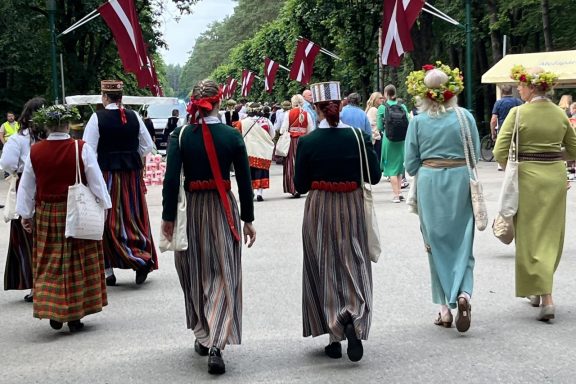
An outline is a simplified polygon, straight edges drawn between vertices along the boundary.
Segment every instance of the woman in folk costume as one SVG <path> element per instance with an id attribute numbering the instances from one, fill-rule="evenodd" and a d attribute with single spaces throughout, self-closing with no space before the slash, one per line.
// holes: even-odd
<path id="1" fill-rule="evenodd" d="M 24 297 L 25 302 L 33 302 L 33 287 L 31 262 L 32 258 L 32 235 L 23 229 L 20 218 L 10 220 L 10 233 L 4 280 L 4 290 L 18 290 L 31 289 L 31 292 Z M 44 128 L 35 126 L 32 121 L 33 113 L 42 107 L 46 102 L 43 98 L 37 97 L 28 101 L 25 105 L 19 119 L 19 131 L 10 137 L 3 147 L 0 166 L 4 171 L 21 178 L 25 163 L 29 155 L 32 144 L 45 138 Z"/>
<path id="2" fill-rule="evenodd" d="M 263 201 L 263 190 L 269 188 L 269 169 L 271 164 L 274 148 L 273 138 L 275 134 L 273 125 L 268 119 L 261 116 L 261 107 L 260 103 L 255 102 L 248 104 L 246 109 L 247 113 L 247 117 L 241 121 L 241 132 L 245 142 L 251 171 L 252 186 L 255 191 L 257 201 Z"/>
<path id="3" fill-rule="evenodd" d="M 494 150 L 494 157 L 503 167 L 507 163 L 509 149 L 513 136 L 516 119 L 518 116 L 518 159 L 520 163 L 518 169 L 519 197 L 518 208 L 515 218 L 516 272 L 516 296 L 529 298 L 534 307 L 541 307 L 537 319 L 543 321 L 548 321 L 555 318 L 555 308 L 552 296 L 554 274 L 559 264 L 563 250 L 565 230 L 566 206 L 566 172 L 562 150 L 564 146 L 567 159 L 576 159 L 576 135 L 565 112 L 553 103 L 546 95 L 554 86 L 558 76 L 539 67 L 527 69 L 521 66 L 514 66 L 511 77 L 518 82 L 518 92 L 526 104 L 511 109 L 499 132 Z"/>
<path id="4" fill-rule="evenodd" d="M 256 232 L 252 224 L 254 219 L 253 200 L 247 152 L 241 134 L 235 129 L 219 122 L 218 113 L 222 92 L 213 80 L 205 80 L 193 87 L 189 111 L 193 120 L 192 124 L 177 129 L 172 135 L 168 146 L 167 167 L 163 190 L 162 230 L 167 239 L 172 239 L 177 211 L 177 204 L 181 170 L 184 174 L 187 205 L 187 220 L 188 250 L 175 253 L 176 267 L 185 298 L 187 325 L 195 334 L 195 351 L 202 356 L 208 355 L 208 372 L 215 374 L 225 373 L 225 366 L 221 351 L 229 344 L 241 344 L 242 290 L 240 220 L 244 221 L 243 233 L 245 242 L 251 247 L 255 240 Z M 236 179 L 240 201 L 240 214 L 235 197 L 231 191 L 230 168 L 233 163 L 236 173 Z"/>
<path id="5" fill-rule="evenodd" d="M 339 119 L 340 91 L 338 81 L 311 85 L 314 102 L 321 121 L 317 129 L 300 138 L 296 155 L 294 184 L 299 193 L 309 193 L 306 201 L 302 231 L 304 255 L 303 286 L 303 337 L 329 334 L 330 342 L 324 352 L 333 359 L 342 357 L 340 341 L 348 339 L 347 354 L 351 361 L 359 361 L 363 355 L 362 340 L 367 340 L 372 317 L 372 274 L 364 209 L 363 193 L 361 187 L 360 161 L 363 163 L 364 179 L 368 181 L 368 174 L 373 184 L 377 184 L 382 176 L 370 136 L 341 123 Z M 364 140 L 366 154 L 359 153 L 358 139 Z"/>
<path id="6" fill-rule="evenodd" d="M 80 119 L 79 111 L 63 106 L 55 106 L 41 109 L 34 114 L 34 123 L 46 126 L 50 133 L 47 139 L 32 146 L 29 159 L 25 165 L 17 197 L 17 212 L 22 218 L 22 225 L 26 231 L 33 234 L 32 266 L 34 287 L 33 316 L 40 319 L 50 319 L 50 326 L 54 329 L 60 329 L 66 321 L 71 332 L 79 331 L 84 325 L 80 320 L 87 315 L 100 312 L 107 302 L 102 241 L 65 238 L 68 187 L 76 183 L 76 141 L 69 136 L 68 121 Z M 79 160 L 81 178 L 100 202 L 103 209 L 109 209 L 112 205 L 94 150 L 79 139 L 78 148 L 80 153 Z"/>
<path id="7" fill-rule="evenodd" d="M 122 93 L 123 85 L 121 81 L 105 80 L 101 82 L 102 94 L 102 101 L 105 108 L 93 114 L 86 125 L 83 138 L 97 153 L 99 162 L 114 206 L 107 216 L 103 240 L 106 263 L 106 281 L 108 285 L 116 285 L 116 279 L 112 268 L 131 269 L 136 271 L 136 284 L 142 284 L 146 279 L 149 272 L 158 268 L 156 249 L 153 242 L 145 194 L 145 187 L 142 176 L 143 163 L 141 158 L 152 151 L 154 145 L 145 125 L 139 115 L 133 111 L 125 109 L 122 105 Z"/>
<path id="8" fill-rule="evenodd" d="M 435 66 L 427 64 L 423 70 L 411 72 L 407 80 L 408 93 L 421 98 L 420 113 L 411 120 L 405 142 L 405 164 L 407 173 L 416 176 L 417 203 L 421 229 L 430 266 L 433 303 L 440 305 L 438 316 L 433 323 L 440 326 L 451 327 L 453 320 L 451 309 L 457 308 L 456 327 L 459 332 L 466 332 L 471 325 L 470 301 L 473 291 L 473 274 L 475 262 L 473 252 L 474 232 L 475 228 L 470 189 L 470 177 L 466 161 L 460 123 L 455 110 L 458 106 L 456 97 L 463 89 L 463 81 L 459 71 L 437 62 Z M 475 156 L 479 154 L 480 146 L 475 120 L 467 110 L 460 109 L 469 123 Z"/>
<path id="9" fill-rule="evenodd" d="M 314 122 L 308 112 L 303 109 L 305 101 L 302 95 L 297 94 L 292 97 L 291 101 L 292 109 L 284 116 L 281 128 L 281 134 L 289 130 L 291 140 L 289 150 L 286 158 L 283 164 L 283 183 L 284 193 L 290 193 L 296 198 L 301 197 L 294 185 L 295 160 L 299 138 L 311 131 L 314 127 Z"/>

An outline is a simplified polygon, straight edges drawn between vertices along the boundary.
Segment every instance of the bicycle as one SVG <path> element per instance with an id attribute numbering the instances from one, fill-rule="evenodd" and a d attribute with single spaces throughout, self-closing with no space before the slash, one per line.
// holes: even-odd
<path id="1" fill-rule="evenodd" d="M 491 134 L 486 134 L 488 135 L 483 136 L 480 143 L 481 148 L 480 155 L 481 159 L 484 161 L 491 162 L 494 158 L 493 154 L 493 150 L 495 143 L 495 142 L 492 138 Z"/>

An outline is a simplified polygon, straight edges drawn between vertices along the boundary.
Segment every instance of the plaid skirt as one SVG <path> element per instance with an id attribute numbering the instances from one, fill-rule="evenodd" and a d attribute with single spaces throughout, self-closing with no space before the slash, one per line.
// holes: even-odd
<path id="1" fill-rule="evenodd" d="M 176 268 L 184 295 L 188 328 L 193 330 L 195 336 L 201 344 L 207 347 L 215 346 L 222 349 L 228 344 L 241 344 L 242 296 L 241 243 L 233 238 L 217 191 L 195 191 L 187 194 L 188 239 L 189 243 L 188 250 L 174 253 Z M 228 191 L 228 196 L 236 228 L 241 228 L 237 204 L 233 194 Z"/>
<path id="2" fill-rule="evenodd" d="M 62 322 L 67 322 L 80 319 L 87 315 L 100 312 L 103 306 L 107 305 L 107 298 L 104 271 L 104 259 L 101 241 L 86 240 L 65 238 L 66 202 L 39 202 L 36 206 L 36 210 L 33 243 L 32 266 L 34 289 L 33 316 L 41 319 L 45 318 Z"/>
<path id="3" fill-rule="evenodd" d="M 366 340 L 369 334 L 372 312 L 372 277 L 371 262 L 368 254 L 366 226 L 364 217 L 363 198 L 361 188 L 354 191 L 345 193 L 314 190 L 309 192 L 305 205 L 303 227 L 303 247 L 304 251 L 303 276 L 303 336 L 315 336 L 329 333 L 331 342 L 345 339 L 344 330 L 346 324 L 352 322 L 359 338 Z"/>
<path id="4" fill-rule="evenodd" d="M 153 270 L 158 268 L 158 259 L 152 236 L 147 205 L 145 195 L 145 187 L 140 169 L 131 171 L 104 171 L 103 175 L 108 187 L 112 202 L 112 207 L 107 216 L 103 240 L 105 263 L 106 267 L 137 270 L 143 268 Z"/>

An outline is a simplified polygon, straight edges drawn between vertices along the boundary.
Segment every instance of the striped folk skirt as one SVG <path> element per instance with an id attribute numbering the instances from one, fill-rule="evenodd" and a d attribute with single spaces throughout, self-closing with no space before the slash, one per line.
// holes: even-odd
<path id="1" fill-rule="evenodd" d="M 145 188 L 140 170 L 131 171 L 104 171 L 103 173 L 112 201 L 112 207 L 107 216 L 103 240 L 106 268 L 134 269 L 132 270 L 145 269 L 153 270 L 158 268 L 158 262 L 156 250 L 153 242 L 145 193 Z"/>
<path id="2" fill-rule="evenodd" d="M 32 288 L 32 269 L 31 265 L 32 251 L 32 234 L 26 232 L 22 226 L 20 219 L 10 221 L 10 233 L 4 280 L 4 290 L 23 290 Z"/>
<path id="3" fill-rule="evenodd" d="M 195 191 L 187 194 L 188 230 L 189 247 L 187 251 L 175 253 L 175 264 L 184 295 L 188 328 L 193 330 L 195 336 L 201 344 L 207 347 L 215 346 L 222 349 L 228 344 L 241 344 L 242 296 L 241 251 L 241 243 L 234 240 L 218 195 L 217 191 Z M 236 228 L 240 228 L 240 219 L 236 201 L 232 193 L 227 192 Z"/>
<path id="4" fill-rule="evenodd" d="M 250 167 L 251 174 L 252 186 L 254 190 L 259 189 L 269 189 L 270 186 L 269 181 L 269 169 L 265 169 Z"/>
<path id="5" fill-rule="evenodd" d="M 297 192 L 294 185 L 295 161 L 298 141 L 300 137 L 292 137 L 288 153 L 286 158 L 283 164 L 283 187 L 284 193 L 289 193 L 293 195 Z"/>
<path id="6" fill-rule="evenodd" d="M 308 195 L 305 206 L 303 226 L 303 247 L 304 251 L 303 274 L 303 336 L 317 336 L 328 333 L 331 341 L 339 341 L 345 339 L 344 330 L 346 324 L 352 322 L 359 338 L 367 340 L 370 328 L 372 311 L 372 273 L 367 244 L 367 237 L 364 217 L 363 198 L 361 189 L 346 193 L 312 190 Z"/>
<path id="7" fill-rule="evenodd" d="M 55 320 L 61 322 L 67 322 L 80 319 L 90 314 L 100 312 L 103 306 L 107 305 L 107 298 L 104 271 L 104 259 L 101 241 L 74 239 L 66 239 L 64 235 L 66 218 L 66 202 L 39 202 L 36 208 L 32 263 L 34 290 L 33 314 L 35 318 Z"/>

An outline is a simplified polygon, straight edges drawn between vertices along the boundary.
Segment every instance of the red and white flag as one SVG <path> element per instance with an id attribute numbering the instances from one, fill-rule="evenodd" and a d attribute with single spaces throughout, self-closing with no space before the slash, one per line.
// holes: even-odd
<path id="1" fill-rule="evenodd" d="M 271 94 L 275 80 L 276 75 L 278 70 L 279 70 L 280 64 L 268 58 L 265 58 L 264 68 L 265 82 L 265 91 Z"/>
<path id="2" fill-rule="evenodd" d="M 424 5 L 425 0 L 384 0 L 384 6 L 382 28 L 382 50 L 381 55 L 382 64 L 396 67 L 400 65 L 401 58 L 404 53 L 413 50 L 413 44 L 410 34 L 410 30 L 418 17 Z"/>
<path id="3" fill-rule="evenodd" d="M 238 84 L 237 80 L 231 77 L 230 76 L 230 80 L 228 84 L 228 96 L 229 98 L 233 97 L 234 94 L 236 90 Z"/>
<path id="4" fill-rule="evenodd" d="M 313 67 L 314 61 L 321 47 L 306 39 L 300 39 L 297 44 L 297 46 L 294 61 L 292 64 L 289 78 L 300 82 L 303 84 L 307 84 L 311 79 L 313 71 Z"/>
<path id="5" fill-rule="evenodd" d="M 223 96 L 225 99 L 229 99 L 231 97 L 230 92 L 230 86 L 231 76 L 227 76 L 223 89 Z"/>
<path id="6" fill-rule="evenodd" d="M 247 97 L 249 93 L 255 78 L 255 77 L 254 73 L 250 71 L 245 69 L 242 73 L 242 77 L 241 94 L 242 97 Z"/>
<path id="7" fill-rule="evenodd" d="M 136 74 L 139 86 L 143 88 L 154 84 L 154 80 L 148 64 L 148 57 L 139 22 L 134 0 L 110 0 L 98 8 L 98 11 L 110 29 L 116 42 L 121 60 L 126 71 Z"/>

